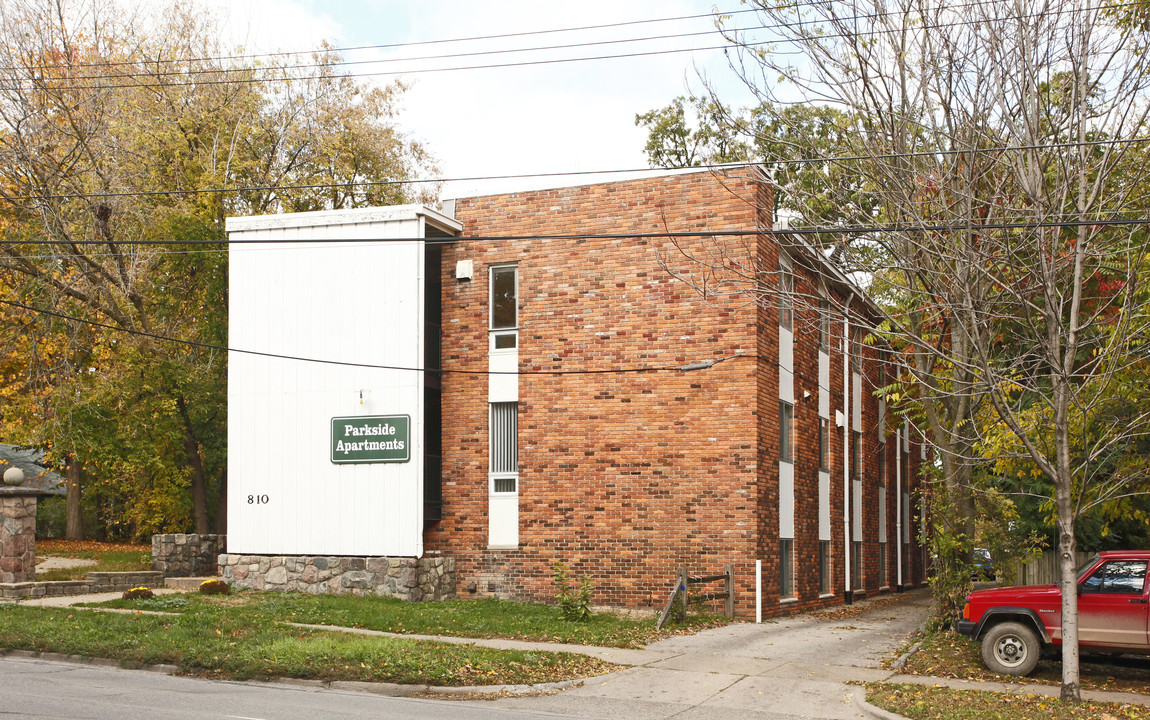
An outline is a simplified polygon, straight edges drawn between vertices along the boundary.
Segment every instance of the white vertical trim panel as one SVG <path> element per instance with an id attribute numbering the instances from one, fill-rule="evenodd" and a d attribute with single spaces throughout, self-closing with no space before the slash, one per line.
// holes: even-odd
<path id="1" fill-rule="evenodd" d="M 819 541 L 828 541 L 832 540 L 831 529 L 830 473 L 820 471 L 818 475 L 818 515 Z"/>
<path id="2" fill-rule="evenodd" d="M 794 533 L 795 501 L 794 496 L 794 465 L 791 463 L 779 462 L 779 537 L 793 539 Z"/>

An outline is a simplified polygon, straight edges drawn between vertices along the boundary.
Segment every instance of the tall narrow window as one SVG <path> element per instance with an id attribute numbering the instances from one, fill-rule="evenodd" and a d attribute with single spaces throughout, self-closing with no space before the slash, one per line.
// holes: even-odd
<path id="1" fill-rule="evenodd" d="M 794 280 L 793 271 L 789 261 L 781 257 L 779 267 L 779 294 L 778 299 L 780 311 L 779 323 L 781 328 L 793 331 L 793 302 Z"/>
<path id="2" fill-rule="evenodd" d="M 856 480 L 861 480 L 862 466 L 861 451 L 862 443 L 861 439 L 863 435 L 858 431 L 853 431 L 853 437 L 851 462 L 852 470 L 852 477 Z"/>
<path id="3" fill-rule="evenodd" d="M 853 341 L 852 364 L 854 372 L 858 373 L 862 373 L 863 354 L 863 330 L 859 327 L 855 327 L 853 333 Z"/>
<path id="4" fill-rule="evenodd" d="M 830 593 L 831 587 L 830 556 L 830 541 L 823 540 L 819 542 L 819 580 L 820 584 L 819 589 L 820 594 Z"/>
<path id="5" fill-rule="evenodd" d="M 490 472 L 492 476 L 492 490 L 496 493 L 512 493 L 517 491 L 518 460 L 517 447 L 517 413 L 518 403 L 514 402 L 491 403 L 490 434 Z"/>
<path id="6" fill-rule="evenodd" d="M 864 586 L 863 572 L 864 564 L 862 555 L 863 549 L 863 543 L 858 541 L 853 542 L 852 559 L 852 580 L 853 590 L 862 590 Z"/>
<path id="7" fill-rule="evenodd" d="M 794 408 L 792 404 L 784 401 L 780 401 L 780 410 L 779 414 L 780 430 L 780 461 L 790 463 L 794 463 L 793 430 Z"/>
<path id="8" fill-rule="evenodd" d="M 879 542 L 878 569 L 879 587 L 888 587 L 887 574 L 887 542 Z"/>
<path id="9" fill-rule="evenodd" d="M 780 557 L 779 555 L 780 578 L 780 598 L 787 599 L 795 597 L 794 578 L 794 554 L 793 539 L 780 539 L 779 543 Z"/>
<path id="10" fill-rule="evenodd" d="M 819 422 L 819 470 L 826 472 L 830 471 L 830 419 L 820 417 Z"/>
<path id="11" fill-rule="evenodd" d="M 490 311 L 491 348 L 496 350 L 517 348 L 518 310 L 518 275 L 516 266 L 497 266 L 490 269 L 490 286 L 491 290 Z"/>
<path id="12" fill-rule="evenodd" d="M 830 340 L 830 310 L 829 301 L 825 299 L 821 299 L 819 303 L 819 351 L 829 354 Z"/>

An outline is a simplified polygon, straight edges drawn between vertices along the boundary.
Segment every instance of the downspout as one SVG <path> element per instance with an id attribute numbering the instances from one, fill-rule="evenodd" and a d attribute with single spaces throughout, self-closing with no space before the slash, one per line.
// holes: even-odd
<path id="1" fill-rule="evenodd" d="M 897 591 L 901 592 L 903 588 L 902 559 L 902 496 L 901 487 L 902 471 L 903 439 L 904 427 L 896 427 L 896 554 L 897 576 Z"/>
<path id="2" fill-rule="evenodd" d="M 844 304 L 843 309 L 844 320 L 843 325 L 843 467 L 844 489 L 843 501 L 844 537 L 844 599 L 849 605 L 852 601 L 851 555 L 852 551 L 850 517 L 851 504 L 850 483 L 850 444 L 851 438 L 850 389 L 851 357 L 849 307 L 854 297 L 853 291 Z"/>

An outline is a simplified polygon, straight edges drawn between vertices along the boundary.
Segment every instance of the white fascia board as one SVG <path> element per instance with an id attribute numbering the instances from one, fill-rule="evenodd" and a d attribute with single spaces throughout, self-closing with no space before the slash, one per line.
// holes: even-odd
<path id="1" fill-rule="evenodd" d="M 337 210 L 332 210 L 237 217 L 228 217 L 224 223 L 227 233 L 307 227 L 325 227 L 354 224 L 382 223 L 426 218 L 434 225 L 448 231 L 460 232 L 463 226 L 460 222 L 426 206 L 414 204 Z"/>

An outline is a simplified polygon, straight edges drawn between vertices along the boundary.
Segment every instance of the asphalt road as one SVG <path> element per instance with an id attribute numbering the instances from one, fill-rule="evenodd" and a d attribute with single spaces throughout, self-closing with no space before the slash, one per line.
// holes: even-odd
<path id="1" fill-rule="evenodd" d="M 367 693 L 288 686 L 214 681 L 105 667 L 18 658 L 0 658 L 0 720 L 212 720 L 353 720 L 357 719 L 450 720 L 531 720 L 557 717 L 550 712 L 499 708 L 487 702 L 462 702 L 388 697 Z"/>

